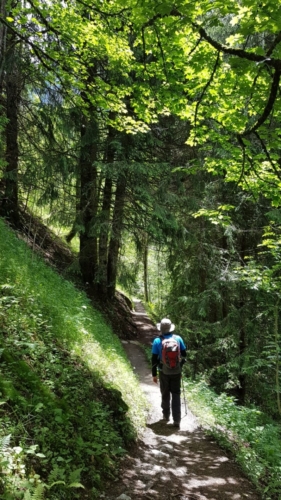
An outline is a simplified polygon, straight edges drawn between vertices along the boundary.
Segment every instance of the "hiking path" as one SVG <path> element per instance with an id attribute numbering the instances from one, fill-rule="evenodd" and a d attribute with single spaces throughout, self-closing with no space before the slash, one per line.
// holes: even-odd
<path id="1" fill-rule="evenodd" d="M 138 334 L 137 340 L 122 340 L 124 348 L 141 385 L 149 404 L 149 410 L 146 428 L 136 448 L 123 459 L 121 478 L 117 481 L 113 482 L 100 498 L 107 500 L 253 500 L 260 500 L 260 496 L 231 457 L 217 445 L 214 439 L 205 434 L 195 417 L 188 408 L 188 400 L 186 409 L 182 396 L 182 418 L 180 430 L 173 427 L 171 423 L 163 423 L 162 418 L 161 402 L 159 385 L 152 382 L 151 371 L 141 344 L 151 346 L 153 339 L 157 334 L 156 328 L 147 315 L 141 302 L 136 301 L 132 319 L 136 326 Z"/>

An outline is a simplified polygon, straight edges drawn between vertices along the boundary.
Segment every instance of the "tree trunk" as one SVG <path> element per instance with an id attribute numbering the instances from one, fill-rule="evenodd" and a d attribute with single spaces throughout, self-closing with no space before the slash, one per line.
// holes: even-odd
<path id="1" fill-rule="evenodd" d="M 0 94 L 2 97 L 3 84 L 5 72 L 4 68 L 5 62 L 6 47 L 7 37 L 7 28 L 4 24 L 0 24 L 0 86 L 1 94 Z M 6 0 L 0 0 L 0 12 L 1 18 L 5 19 L 7 14 L 6 13 Z"/>
<path id="2" fill-rule="evenodd" d="M 97 148 L 98 126 L 92 112 L 89 120 L 84 116 L 82 121 L 81 134 L 80 169 L 80 176 L 81 192 L 80 205 L 81 221 L 83 228 L 80 233 L 80 247 L 79 262 L 82 275 L 84 282 L 93 285 L 95 281 L 98 262 L 97 247 L 97 241 L 96 230 L 94 226 L 96 221 L 98 204 L 97 195 L 97 168 L 95 163 L 97 159 Z"/>
<path id="3" fill-rule="evenodd" d="M 280 389 L 279 373 L 280 369 L 280 357 L 279 336 L 279 320 L 278 322 L 279 316 L 279 299 L 278 297 L 274 310 L 274 320 L 275 342 L 276 356 L 275 377 L 276 386 L 277 402 L 277 406 L 279 414 L 280 416 L 281 414 L 281 410 Z"/>
<path id="4" fill-rule="evenodd" d="M 6 146 L 5 158 L 6 164 L 4 175 L 4 194 L 1 205 L 1 214 L 9 219 L 10 222 L 17 227 L 19 226 L 18 186 L 18 159 L 19 155 L 18 146 L 18 111 L 20 99 L 20 88 L 19 73 L 17 69 L 15 50 L 15 36 L 8 31 L 7 38 L 7 57 L 4 63 L 6 71 L 5 83 L 6 91 L 6 114 L 7 122 L 5 130 Z"/>
<path id="5" fill-rule="evenodd" d="M 144 294 L 145 302 L 149 302 L 149 296 L 148 277 L 148 248 L 147 235 L 145 235 L 144 240 L 143 258 L 144 272 Z"/>
<path id="6" fill-rule="evenodd" d="M 75 199 L 75 219 L 73 223 L 72 227 L 68 234 L 64 237 L 69 244 L 75 236 L 79 233 L 82 224 L 81 217 L 81 212 L 80 208 L 81 204 L 81 188 L 80 184 L 81 180 L 81 175 L 79 170 L 76 175 L 76 184 L 75 188 L 76 192 Z"/>
<path id="7" fill-rule="evenodd" d="M 123 214 L 125 202 L 126 186 L 126 172 L 121 172 L 118 179 L 117 184 L 116 190 L 114 210 L 112 224 L 112 232 L 109 247 L 108 257 L 107 272 L 108 296 L 111 300 L 115 294 L 117 274 L 117 267 L 120 244 L 123 225 Z"/>
<path id="8" fill-rule="evenodd" d="M 247 382 L 246 375 L 243 371 L 243 367 L 244 363 L 243 359 L 246 348 L 247 343 L 246 338 L 244 314 L 245 302 L 245 292 L 242 287 L 240 291 L 239 311 L 240 317 L 240 326 L 238 343 L 239 353 L 240 365 L 238 377 L 239 382 L 238 393 L 238 400 L 239 404 L 244 405 L 246 397 L 246 384 Z M 247 245 L 246 238 L 242 232 L 240 244 L 240 258 L 244 266 L 245 260 L 245 256 L 247 252 Z"/>
<path id="9" fill-rule="evenodd" d="M 0 23 L 0 131 L 2 136 L 3 125 L 5 120 L 5 116 L 6 100 L 4 96 L 4 89 L 5 65 L 6 48 L 7 36 L 7 27 L 3 24 Z M 0 15 L 4 20 L 6 17 L 6 0 L 0 0 Z M 1 208 L 3 195 L 5 184 L 4 180 L 1 176 L 0 181 L 0 215 L 1 213 Z M 0 149 L 1 151 L 0 164 L 1 168 L 5 162 L 2 142 L 3 141 L 1 137 Z M 2 168 L 1 171 L 2 174 Z"/>
<path id="10" fill-rule="evenodd" d="M 244 316 L 243 309 L 244 305 L 243 298 L 240 302 L 241 320 L 241 325 L 239 333 L 239 350 L 240 366 L 240 370 L 238 376 L 239 381 L 238 394 L 238 400 L 239 404 L 243 405 L 245 404 L 246 394 L 246 376 L 244 372 L 243 374 L 243 364 L 242 360 L 245 352 L 246 346 L 246 337 L 244 325 Z"/>
<path id="11" fill-rule="evenodd" d="M 112 174 L 109 170 L 113 165 L 115 153 L 115 149 L 113 146 L 112 142 L 117 132 L 111 127 L 109 127 L 107 141 L 107 145 L 104 157 L 104 162 L 107 166 L 106 171 L 106 176 L 103 189 L 103 195 L 102 209 L 100 217 L 100 226 L 99 249 L 99 274 L 98 293 L 103 297 L 107 297 L 107 284 L 108 286 L 107 277 L 108 253 L 108 245 L 110 225 L 110 213 L 112 197 Z"/>

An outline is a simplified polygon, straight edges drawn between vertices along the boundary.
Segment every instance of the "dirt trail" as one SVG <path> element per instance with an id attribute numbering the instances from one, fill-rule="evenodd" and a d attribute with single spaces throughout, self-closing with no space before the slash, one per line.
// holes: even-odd
<path id="1" fill-rule="evenodd" d="M 188 410 L 185 416 L 185 405 L 182 406 L 182 421 L 180 430 L 175 429 L 172 425 L 161 422 L 162 414 L 160 403 L 160 393 L 159 386 L 153 383 L 150 370 L 142 349 L 138 344 L 150 345 L 157 331 L 147 316 L 141 302 L 136 302 L 133 318 L 138 330 L 138 341 L 123 341 L 125 349 L 150 405 L 150 410 L 147 420 L 147 427 L 137 449 L 124 461 L 123 476 L 118 482 L 113 483 L 111 489 L 102 497 L 107 499 L 142 500 L 238 500 L 243 499 L 260 500 L 260 497 L 231 458 L 225 454 L 211 438 L 205 435 L 192 413 Z"/>

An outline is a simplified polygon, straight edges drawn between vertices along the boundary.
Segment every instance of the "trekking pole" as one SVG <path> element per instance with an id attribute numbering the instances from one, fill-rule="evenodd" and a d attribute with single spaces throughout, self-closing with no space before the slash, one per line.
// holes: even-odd
<path id="1" fill-rule="evenodd" d="M 185 417 L 187 414 L 187 405 L 185 392 L 184 388 L 183 377 L 181 377 L 182 381 L 182 389 L 184 402 L 185 408 Z"/>

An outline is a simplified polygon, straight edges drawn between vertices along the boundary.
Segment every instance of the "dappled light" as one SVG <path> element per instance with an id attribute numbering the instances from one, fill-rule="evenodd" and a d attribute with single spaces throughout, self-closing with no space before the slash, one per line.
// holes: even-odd
<path id="1" fill-rule="evenodd" d="M 212 438 L 205 434 L 199 423 L 188 407 L 186 409 L 182 399 L 182 417 L 180 429 L 173 427 L 171 420 L 168 424 L 162 420 L 161 400 L 159 386 L 152 382 L 150 367 L 141 346 L 151 346 L 151 340 L 155 334 L 154 326 L 147 316 L 141 303 L 136 303 L 133 317 L 139 329 L 138 341 L 125 341 L 124 347 L 143 390 L 150 404 L 149 412 L 147 416 L 147 426 L 139 446 L 131 456 L 127 457 L 123 469 L 123 479 L 117 485 L 117 492 L 129 491 L 132 499 L 152 498 L 163 500 L 175 498 L 191 500 L 240 500 L 246 498 L 253 500 L 259 500 L 259 496 L 232 460 L 215 442 Z"/>
<path id="2" fill-rule="evenodd" d="M 0 481 L 0 498 L 6 500 L 209 500 L 281 500 L 281 306 L 281 0 L 12 0 L 0 0 Z"/>

